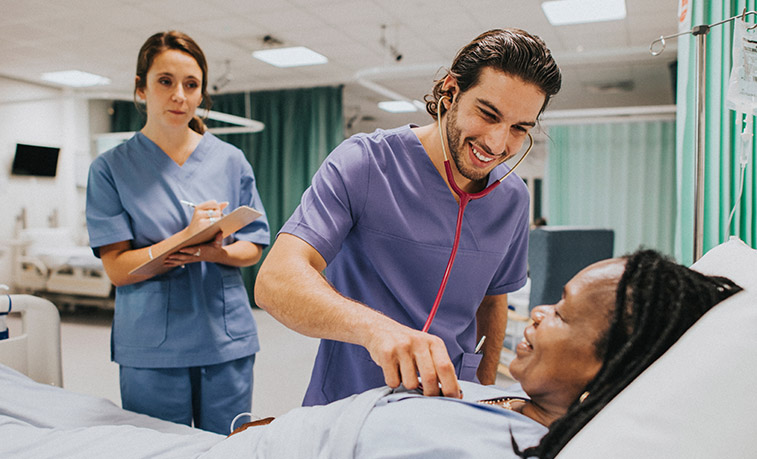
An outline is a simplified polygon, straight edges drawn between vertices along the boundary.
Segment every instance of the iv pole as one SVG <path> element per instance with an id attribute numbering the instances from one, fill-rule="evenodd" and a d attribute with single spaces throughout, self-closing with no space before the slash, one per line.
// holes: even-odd
<path id="1" fill-rule="evenodd" d="M 745 7 L 742 14 L 708 25 L 697 25 L 690 30 L 667 36 L 661 36 L 650 44 L 650 53 L 654 56 L 661 54 L 665 48 L 665 40 L 688 34 L 696 36 L 696 80 L 697 84 L 696 101 L 696 108 L 694 122 L 696 129 L 694 148 L 696 153 L 695 160 L 695 195 L 693 261 L 697 261 L 703 254 L 703 247 L 704 182 L 705 136 L 705 126 L 703 120 L 705 115 L 706 85 L 706 38 L 711 28 L 734 20 L 738 18 L 744 20 L 747 14 L 757 14 L 757 11 L 747 12 Z M 660 42 L 661 46 L 659 50 L 654 49 L 656 43 Z"/>

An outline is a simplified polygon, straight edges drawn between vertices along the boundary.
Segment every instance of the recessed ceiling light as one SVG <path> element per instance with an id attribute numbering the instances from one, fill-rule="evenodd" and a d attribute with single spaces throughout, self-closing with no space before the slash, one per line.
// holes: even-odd
<path id="1" fill-rule="evenodd" d="M 541 6 L 549 22 L 553 25 L 564 25 L 607 21 L 624 19 L 626 16 L 626 11 L 625 0 L 555 0 L 543 2 Z"/>
<path id="2" fill-rule="evenodd" d="M 43 80 L 58 84 L 74 87 L 84 87 L 102 85 L 107 85 L 111 82 L 108 78 L 98 75 L 76 70 L 70 70 L 68 71 L 64 71 L 45 73 L 41 76 Z"/>
<path id="3" fill-rule="evenodd" d="M 329 61 L 326 57 L 308 48 L 299 46 L 301 47 L 277 48 L 256 51 L 252 53 L 253 57 L 272 65 L 279 67 L 291 67 L 324 64 Z"/>
<path id="4" fill-rule="evenodd" d="M 418 111 L 416 107 L 412 102 L 401 100 L 395 100 L 393 101 L 383 101 L 378 103 L 378 107 L 383 110 L 392 113 L 405 113 Z"/>

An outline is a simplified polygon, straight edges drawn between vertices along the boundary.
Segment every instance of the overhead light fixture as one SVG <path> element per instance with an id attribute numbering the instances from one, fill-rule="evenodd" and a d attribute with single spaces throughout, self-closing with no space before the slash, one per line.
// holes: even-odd
<path id="1" fill-rule="evenodd" d="M 85 87 L 103 85 L 107 85 L 111 83 L 110 79 L 102 76 L 77 70 L 71 70 L 67 71 L 64 71 L 45 73 L 41 76 L 43 80 L 62 85 L 74 87 Z"/>
<path id="2" fill-rule="evenodd" d="M 395 100 L 391 101 L 383 101 L 378 103 L 378 107 L 383 110 L 392 113 L 404 113 L 413 112 L 417 111 L 416 105 L 410 101 L 400 100 Z"/>
<path id="3" fill-rule="evenodd" d="M 256 51 L 252 53 L 253 57 L 269 64 L 282 68 L 323 64 L 327 63 L 328 59 L 324 56 L 306 47 L 299 46 L 295 47 L 268 49 Z"/>
<path id="4" fill-rule="evenodd" d="M 553 1 L 546 1 L 541 4 L 544 13 L 549 22 L 554 26 L 617 20 L 626 18 L 626 11 L 625 0 L 555 0 Z"/>

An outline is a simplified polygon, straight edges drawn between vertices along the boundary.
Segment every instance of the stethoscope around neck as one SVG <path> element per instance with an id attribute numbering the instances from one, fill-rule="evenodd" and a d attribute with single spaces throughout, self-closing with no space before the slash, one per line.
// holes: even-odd
<path id="1" fill-rule="evenodd" d="M 441 121 L 441 113 L 442 101 L 449 96 L 442 96 L 437 103 L 437 122 L 442 150 L 444 158 L 444 165 L 446 176 L 451 187 L 455 193 L 459 198 L 459 207 L 457 217 L 455 235 L 452 250 L 443 277 L 432 308 L 424 325 L 422 331 L 427 332 L 436 314 L 445 290 L 458 248 L 461 232 L 463 217 L 465 208 L 471 200 L 479 199 L 486 196 L 512 173 L 525 158 L 532 149 L 534 141 L 531 134 L 527 133 L 530 141 L 530 145 L 514 166 L 498 180 L 494 182 L 481 191 L 474 193 L 469 193 L 463 190 L 457 185 L 452 172 L 451 165 L 446 150 L 446 138 L 443 131 Z"/>

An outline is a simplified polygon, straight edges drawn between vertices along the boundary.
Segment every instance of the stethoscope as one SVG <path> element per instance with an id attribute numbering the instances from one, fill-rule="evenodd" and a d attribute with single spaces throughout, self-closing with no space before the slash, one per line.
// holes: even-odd
<path id="1" fill-rule="evenodd" d="M 534 142 L 533 138 L 529 132 L 527 134 L 530 140 L 530 145 L 522 156 L 517 162 L 504 176 L 481 191 L 474 193 L 470 193 L 466 192 L 459 187 L 455 181 L 447 154 L 446 149 L 446 142 L 441 123 L 441 113 L 442 101 L 449 96 L 443 96 L 438 100 L 437 109 L 437 122 L 444 159 L 444 164 L 446 176 L 450 185 L 459 198 L 459 206 L 456 224 L 455 236 L 451 253 L 438 291 L 433 306 L 423 327 L 422 331 L 427 332 L 435 316 L 444 293 L 451 269 L 455 258 L 459 243 L 464 212 L 466 206 L 471 200 L 480 199 L 487 195 L 511 174 L 525 158 L 532 149 Z"/>

